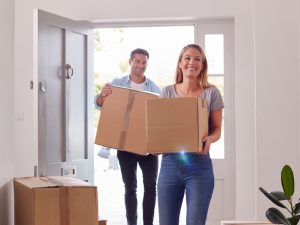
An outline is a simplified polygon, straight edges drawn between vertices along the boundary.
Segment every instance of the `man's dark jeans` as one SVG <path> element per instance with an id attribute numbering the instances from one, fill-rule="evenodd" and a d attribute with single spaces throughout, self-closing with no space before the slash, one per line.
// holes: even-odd
<path id="1" fill-rule="evenodd" d="M 127 221 L 128 225 L 137 225 L 137 196 L 136 192 L 137 188 L 137 163 L 140 166 L 143 176 L 144 191 L 143 204 L 143 217 L 144 225 L 153 225 L 154 212 L 156 199 L 156 185 L 158 170 L 158 157 L 150 154 L 146 156 L 139 155 L 123 151 L 118 151 L 117 155 L 119 162 L 121 170 L 122 177 L 125 188 L 125 202 Z"/>

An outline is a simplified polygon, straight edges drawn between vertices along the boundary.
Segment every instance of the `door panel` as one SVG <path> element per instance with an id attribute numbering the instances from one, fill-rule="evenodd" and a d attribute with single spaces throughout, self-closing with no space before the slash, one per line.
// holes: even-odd
<path id="1" fill-rule="evenodd" d="M 40 10 L 38 11 L 39 59 L 39 74 L 38 78 L 39 84 L 39 119 L 38 123 L 39 133 L 39 160 L 38 171 L 39 175 L 51 175 L 74 176 L 86 181 L 93 182 L 93 138 L 88 136 L 92 135 L 92 108 L 93 104 L 92 73 L 91 67 L 92 57 L 92 28 L 86 24 L 61 17 Z"/>
<path id="2" fill-rule="evenodd" d="M 47 30 L 47 44 L 45 45 L 47 48 L 47 55 L 45 63 L 50 62 L 45 69 L 44 75 L 41 80 L 45 87 L 45 92 L 43 92 L 38 96 L 41 97 L 41 102 L 43 102 L 43 106 L 41 110 L 45 116 L 45 126 L 40 130 L 44 130 L 46 134 L 46 149 L 58 149 L 55 151 L 47 152 L 48 163 L 54 164 L 66 161 L 66 157 L 63 153 L 65 148 L 65 133 L 64 114 L 65 110 L 64 106 L 65 84 L 61 71 L 62 70 L 57 71 L 57 68 L 61 68 L 64 62 L 63 52 L 64 44 L 64 30 L 55 27 L 49 26 Z M 55 123 L 51 122 L 55 120 Z M 46 127 L 48 129 L 42 129 Z M 55 76 L 49 75 L 51 74 Z"/>
<path id="3" fill-rule="evenodd" d="M 69 142 L 69 148 L 72 149 L 70 157 L 73 160 L 87 159 L 86 145 L 87 139 L 85 134 L 86 132 L 86 105 L 86 95 L 87 81 L 84 75 L 87 67 L 86 64 L 87 61 L 85 56 L 86 54 L 85 42 L 86 44 L 85 36 L 74 32 L 70 33 L 71 37 L 71 41 L 70 48 L 71 46 L 70 63 L 69 63 L 73 68 L 73 76 L 70 80 L 70 84 L 68 87 L 69 93 L 68 100 L 67 104 L 69 109 L 68 113 L 69 115 L 68 120 L 69 126 L 69 140 L 73 140 Z M 72 110 L 75 106 L 77 110 Z"/>

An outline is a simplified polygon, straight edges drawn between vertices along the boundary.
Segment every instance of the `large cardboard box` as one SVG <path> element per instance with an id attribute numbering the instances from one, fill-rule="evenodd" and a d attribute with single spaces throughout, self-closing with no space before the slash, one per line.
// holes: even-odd
<path id="1" fill-rule="evenodd" d="M 159 98 L 154 94 L 113 86 L 112 89 L 112 94 L 107 97 L 101 111 L 95 142 L 96 144 L 121 150 L 143 155 L 150 153 L 184 152 L 196 152 L 203 147 L 202 138 L 208 134 L 208 117 L 207 100 L 196 97 L 174 98 Z"/>
<path id="2" fill-rule="evenodd" d="M 146 116 L 147 118 L 147 148 L 149 153 L 185 152 L 196 152 L 203 148 L 202 138 L 208 134 L 208 114 L 207 101 L 201 98 L 195 97 L 185 97 L 183 98 L 169 98 L 151 99 L 147 100 Z"/>
<path id="3" fill-rule="evenodd" d="M 70 177 L 26 177 L 22 178 L 14 178 L 14 196 L 15 218 L 15 225 L 98 225 L 98 210 L 97 189 L 96 187 L 78 179 Z"/>
<path id="4" fill-rule="evenodd" d="M 121 150 L 143 155 L 147 155 L 146 117 L 145 118 L 146 105 L 146 99 L 151 99 L 158 98 L 158 95 L 151 93 L 132 90 L 127 88 L 112 86 L 112 93 L 106 98 L 101 111 L 95 142 L 96 144 Z"/>

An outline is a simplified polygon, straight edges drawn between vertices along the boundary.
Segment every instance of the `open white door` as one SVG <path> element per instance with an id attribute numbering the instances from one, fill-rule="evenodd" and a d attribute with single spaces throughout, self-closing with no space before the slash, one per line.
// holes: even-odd
<path id="1" fill-rule="evenodd" d="M 52 175 L 73 176 L 86 181 L 93 182 L 94 167 L 93 164 L 93 129 L 92 118 L 93 96 L 93 75 L 92 71 L 93 53 L 93 28 L 87 24 L 54 15 L 44 11 L 38 10 L 38 117 L 38 175 L 47 176 Z"/>

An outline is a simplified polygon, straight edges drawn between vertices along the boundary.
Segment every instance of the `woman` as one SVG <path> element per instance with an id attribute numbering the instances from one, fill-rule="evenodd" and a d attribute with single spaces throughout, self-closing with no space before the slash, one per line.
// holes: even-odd
<path id="1" fill-rule="evenodd" d="M 158 182 L 158 201 L 160 225 L 178 225 L 180 212 L 184 193 L 186 193 L 187 212 L 186 217 L 186 225 L 205 225 L 209 205 L 214 187 L 214 178 L 212 164 L 209 153 L 210 145 L 218 140 L 221 134 L 222 114 L 224 106 L 220 93 L 216 87 L 208 83 L 207 66 L 207 61 L 204 52 L 201 47 L 195 44 L 191 44 L 184 47 L 181 52 L 177 63 L 176 76 L 176 84 L 165 87 L 162 91 L 161 97 L 168 98 L 196 96 L 204 98 L 208 101 L 209 119 L 209 135 L 203 138 L 204 147 L 196 153 L 178 153 L 164 154 L 162 158 L 161 167 Z M 188 117 L 190 115 L 183 115 Z"/>

